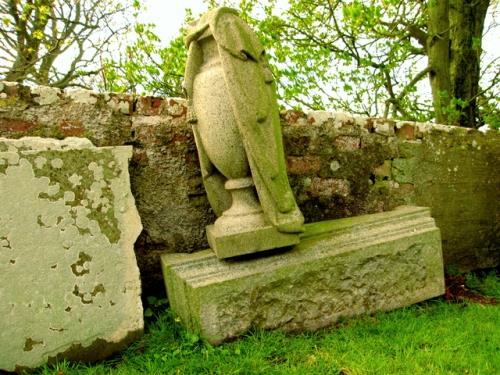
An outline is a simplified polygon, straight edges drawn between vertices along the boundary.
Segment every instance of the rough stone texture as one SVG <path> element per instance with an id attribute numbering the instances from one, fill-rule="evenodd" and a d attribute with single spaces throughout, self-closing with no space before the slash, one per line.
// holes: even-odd
<path id="1" fill-rule="evenodd" d="M 257 226 L 251 227 L 245 231 L 241 230 L 235 234 L 233 233 L 217 233 L 214 225 L 209 225 L 206 229 L 208 242 L 212 250 L 219 259 L 223 259 L 260 252 L 293 245 L 299 243 L 300 239 L 298 233 L 286 233 L 278 232 L 275 227 L 261 223 Z"/>
<path id="2" fill-rule="evenodd" d="M 0 369 L 9 371 L 33 368 L 53 359 L 94 360 L 103 358 L 123 348 L 142 333 L 143 325 L 140 279 L 133 246 L 142 228 L 130 189 L 128 162 L 132 154 L 131 146 L 96 148 L 87 139 L 71 138 L 61 141 L 53 139 L 27 138 L 16 140 L 0 138 L 0 307 Z"/>
<path id="3" fill-rule="evenodd" d="M 220 260 L 209 250 L 191 254 L 162 254 L 162 263 L 170 304 L 188 328 L 214 344 L 236 337 L 253 328 L 270 329 L 280 328 L 286 331 L 316 330 L 334 324 L 339 318 L 406 306 L 444 293 L 444 279 L 440 235 L 428 209 L 416 207 L 402 207 L 390 212 L 308 224 L 299 244 L 290 250 L 259 258 L 228 261 Z"/>
<path id="4" fill-rule="evenodd" d="M 220 7 L 207 12 L 195 23 L 190 26 L 185 38 L 188 53 L 184 84 L 188 101 L 188 120 L 192 125 L 200 162 L 200 168 L 208 199 L 218 218 L 212 226 L 207 227 L 207 237 L 209 245 L 219 258 L 242 255 L 295 244 L 299 241 L 297 234 L 303 231 L 304 218 L 297 205 L 288 180 L 282 137 L 275 83 L 263 47 L 254 31 L 240 17 L 235 9 Z"/>
<path id="5" fill-rule="evenodd" d="M 485 134 L 475 130 L 438 125 L 351 116 L 345 113 L 315 112 L 307 114 L 294 110 L 281 112 L 283 137 L 290 181 L 300 208 L 308 222 L 340 218 L 389 210 L 401 204 L 413 204 L 430 207 L 442 234 L 445 265 L 455 265 L 464 270 L 482 267 L 492 267 L 500 264 L 500 175 L 497 170 L 500 153 L 500 133 L 492 131 Z M 161 251 L 189 252 L 208 247 L 204 227 L 215 220 L 204 191 L 191 128 L 186 121 L 186 108 L 183 100 L 110 94 L 89 94 L 96 102 L 77 102 L 64 92 L 43 99 L 44 89 L 38 89 L 34 94 L 29 88 L 4 82 L 0 98 L 0 136 L 15 138 L 28 135 L 62 138 L 70 135 L 89 138 L 97 146 L 134 145 L 134 152 L 130 167 L 132 189 L 144 228 L 136 249 L 145 287 L 162 287 L 163 283 L 157 255 Z"/>

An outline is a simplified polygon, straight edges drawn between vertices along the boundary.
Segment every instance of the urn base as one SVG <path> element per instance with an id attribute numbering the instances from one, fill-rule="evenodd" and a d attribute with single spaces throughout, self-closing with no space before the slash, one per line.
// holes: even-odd
<path id="1" fill-rule="evenodd" d="M 269 250 L 298 244 L 300 240 L 299 235 L 279 232 L 276 228 L 270 225 L 265 225 L 260 227 L 248 228 L 241 228 L 239 232 L 233 231 L 225 231 L 221 230 L 215 225 L 208 225 L 206 228 L 208 242 L 211 248 L 219 259 L 227 258 Z"/>

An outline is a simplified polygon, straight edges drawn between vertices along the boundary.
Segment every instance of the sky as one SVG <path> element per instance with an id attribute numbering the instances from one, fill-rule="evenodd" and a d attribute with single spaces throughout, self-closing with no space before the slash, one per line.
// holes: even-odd
<path id="1" fill-rule="evenodd" d="M 141 4 L 146 8 L 142 12 L 141 21 L 156 24 L 157 35 L 162 39 L 162 43 L 166 45 L 169 41 L 177 36 L 185 18 L 185 9 L 188 8 L 192 10 L 195 19 L 201 14 L 207 10 L 207 6 L 203 0 L 142 0 Z M 279 0 L 275 8 L 277 13 L 288 5 L 288 0 Z"/>
<path id="2" fill-rule="evenodd" d="M 142 0 L 145 7 L 141 20 L 155 24 L 157 34 L 162 40 L 164 44 L 178 35 L 179 30 L 183 23 L 185 16 L 185 8 L 191 8 L 195 17 L 207 10 L 207 6 L 205 5 L 203 0 Z"/>

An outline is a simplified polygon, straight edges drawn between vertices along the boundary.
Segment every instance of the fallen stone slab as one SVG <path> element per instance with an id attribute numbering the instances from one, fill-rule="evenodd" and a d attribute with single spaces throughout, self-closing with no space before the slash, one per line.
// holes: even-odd
<path id="1" fill-rule="evenodd" d="M 414 207 L 400 207 L 394 211 L 308 224 L 299 244 L 268 256 L 220 260 L 209 250 L 191 254 L 163 254 L 162 266 L 170 304 L 187 328 L 213 344 L 234 338 L 253 328 L 293 331 L 311 331 L 332 325 L 340 318 L 407 306 L 445 293 L 440 233 L 431 216 L 428 208 Z"/>
<path id="2" fill-rule="evenodd" d="M 34 368 L 57 359 L 92 361 L 104 358 L 123 348 L 141 335 L 143 330 L 143 319 L 140 281 L 133 246 L 142 228 L 130 189 L 128 163 L 133 149 L 128 146 L 96 148 L 86 139 L 71 138 L 61 141 L 52 139 L 26 138 L 15 140 L 0 138 L 0 370 L 17 371 Z"/>

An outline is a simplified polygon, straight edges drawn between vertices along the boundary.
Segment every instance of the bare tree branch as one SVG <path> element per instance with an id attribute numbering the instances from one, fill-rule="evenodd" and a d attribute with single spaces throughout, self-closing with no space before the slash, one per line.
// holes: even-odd
<path id="1" fill-rule="evenodd" d="M 126 30 L 129 21 L 123 21 L 114 26 L 116 17 L 124 14 L 128 7 L 123 5 L 117 0 L 35 0 L 3 0 L 0 5 L 0 14 L 6 21 L 2 23 L 0 30 L 0 51 L 6 52 L 0 55 L 0 77 L 18 82 L 29 81 L 34 83 L 62 87 L 76 84 L 80 85 L 83 78 L 100 73 L 96 56 L 106 52 L 111 41 Z M 63 55 L 71 58 L 63 73 L 58 62 Z"/>

